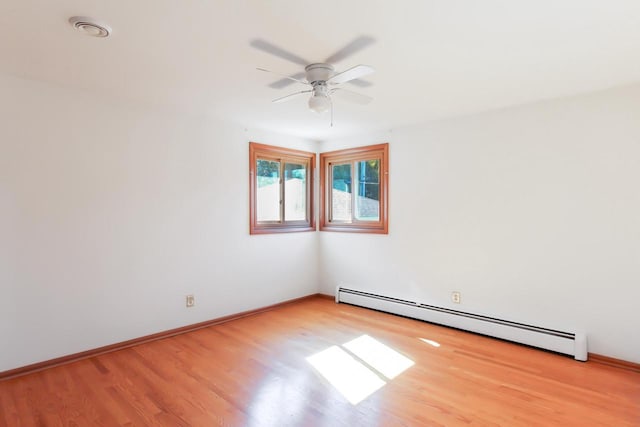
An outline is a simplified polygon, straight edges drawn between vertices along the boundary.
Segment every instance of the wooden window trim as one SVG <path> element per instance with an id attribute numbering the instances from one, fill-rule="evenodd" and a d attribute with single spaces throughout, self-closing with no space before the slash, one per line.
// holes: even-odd
<path id="1" fill-rule="evenodd" d="M 388 204 L 389 152 L 388 143 L 352 148 L 324 153 L 320 153 L 320 214 L 319 227 L 320 231 L 330 231 L 364 233 L 388 234 Z M 368 160 L 374 158 L 380 158 L 380 220 L 376 222 L 355 221 L 348 223 L 335 223 L 330 221 L 330 197 L 329 192 L 332 187 L 329 183 L 330 176 L 329 169 L 331 164 Z"/>
<path id="2" fill-rule="evenodd" d="M 250 234 L 262 234 L 316 231 L 314 201 L 314 181 L 316 153 L 251 142 L 249 142 L 249 177 L 250 189 L 249 193 L 250 199 Z M 256 164 L 258 159 L 269 159 L 281 161 L 288 161 L 301 162 L 308 165 L 306 176 L 307 178 L 306 188 L 307 220 L 301 221 L 291 221 L 257 222 L 257 191 Z M 284 218 L 284 200 L 282 200 L 280 218 Z"/>

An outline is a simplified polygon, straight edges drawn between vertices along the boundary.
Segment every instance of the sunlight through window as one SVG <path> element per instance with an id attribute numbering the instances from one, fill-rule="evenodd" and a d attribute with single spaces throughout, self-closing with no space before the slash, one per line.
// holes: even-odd
<path id="1" fill-rule="evenodd" d="M 438 342 L 431 340 L 423 338 L 420 338 L 420 340 L 424 342 L 433 346 L 434 347 L 440 347 L 440 344 Z"/>
<path id="2" fill-rule="evenodd" d="M 325 350 L 307 358 L 307 361 L 325 377 L 327 381 L 331 384 L 353 405 L 357 404 L 386 384 L 382 379 L 338 346 L 331 346 Z"/>
<path id="3" fill-rule="evenodd" d="M 389 379 L 393 379 L 410 367 L 414 365 L 414 362 L 388 346 L 367 335 L 363 335 L 345 344 L 344 347 L 374 369 Z"/>

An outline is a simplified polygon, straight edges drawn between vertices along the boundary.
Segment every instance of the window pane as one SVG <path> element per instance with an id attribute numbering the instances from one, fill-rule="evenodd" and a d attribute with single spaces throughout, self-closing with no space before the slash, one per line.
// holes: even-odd
<path id="1" fill-rule="evenodd" d="M 332 181 L 331 214 L 331 221 L 351 221 L 352 209 L 352 185 L 351 164 L 342 164 L 340 165 L 335 165 L 331 167 Z"/>
<path id="2" fill-rule="evenodd" d="M 356 168 L 357 180 L 355 218 L 361 221 L 379 221 L 380 199 L 380 179 L 379 175 L 380 169 L 379 159 L 360 161 L 356 163 Z"/>
<path id="3" fill-rule="evenodd" d="M 280 221 L 280 162 L 267 160 L 258 159 L 256 164 L 257 168 L 257 211 L 256 213 L 258 222 L 265 221 Z"/>
<path id="4" fill-rule="evenodd" d="M 285 221 L 306 220 L 306 166 L 301 164 L 285 163 L 284 175 L 285 183 L 284 195 L 285 207 Z"/>

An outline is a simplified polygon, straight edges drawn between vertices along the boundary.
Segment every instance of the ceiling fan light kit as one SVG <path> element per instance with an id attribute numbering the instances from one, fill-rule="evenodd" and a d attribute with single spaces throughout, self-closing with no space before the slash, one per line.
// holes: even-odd
<path id="1" fill-rule="evenodd" d="M 270 85 L 272 87 L 281 87 L 294 82 L 310 86 L 312 89 L 299 91 L 273 100 L 273 102 L 282 102 L 309 93 L 311 94 L 308 103 L 309 109 L 319 114 L 329 111 L 333 112 L 333 104 L 331 96 L 335 94 L 348 101 L 360 104 L 367 104 L 373 99 L 366 95 L 346 90 L 337 86 L 343 83 L 351 82 L 361 87 L 369 86 L 369 83 L 358 79 L 375 71 L 372 67 L 365 65 L 358 65 L 337 74 L 330 62 L 339 61 L 374 42 L 373 39 L 366 36 L 361 36 L 348 44 L 323 62 L 315 63 L 309 63 L 300 57 L 261 39 L 253 40 L 251 46 L 268 53 L 290 61 L 299 65 L 306 64 L 304 74 L 305 81 L 301 79 L 301 74 L 288 76 L 260 68 L 258 70 L 280 75 L 283 79 Z"/>
<path id="2" fill-rule="evenodd" d="M 331 107 L 331 101 L 329 97 L 325 95 L 317 95 L 315 94 L 309 99 L 308 103 L 310 110 L 320 114 L 328 111 Z"/>
<path id="3" fill-rule="evenodd" d="M 330 92 L 326 83 L 326 78 L 321 80 L 316 80 L 311 83 L 313 89 L 312 90 L 313 93 L 308 102 L 309 109 L 313 111 L 320 114 L 325 112 L 329 110 L 332 106 L 331 100 L 329 96 Z M 322 74 L 321 70 L 318 74 Z M 312 65 L 318 65 L 317 63 Z M 325 77 L 324 75 L 321 77 Z"/>

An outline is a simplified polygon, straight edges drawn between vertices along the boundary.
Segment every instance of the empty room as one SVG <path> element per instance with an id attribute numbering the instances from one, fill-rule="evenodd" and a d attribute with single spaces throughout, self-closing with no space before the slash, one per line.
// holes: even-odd
<path id="1" fill-rule="evenodd" d="M 3 0 L 0 4 L 0 426 L 640 426 L 640 2 L 635 0 L 487 1 L 455 0 L 347 1 Z"/>

